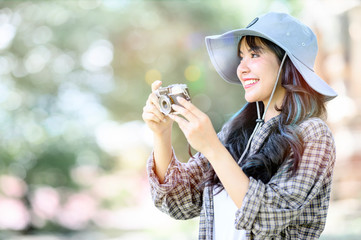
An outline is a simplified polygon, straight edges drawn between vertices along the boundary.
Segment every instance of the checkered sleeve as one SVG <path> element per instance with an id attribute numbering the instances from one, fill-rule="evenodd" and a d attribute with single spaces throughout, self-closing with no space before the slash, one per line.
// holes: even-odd
<path id="1" fill-rule="evenodd" d="M 167 170 L 164 182 L 160 183 L 159 179 L 154 170 L 155 162 L 153 153 L 148 160 L 147 167 L 149 181 L 150 183 L 152 199 L 156 207 L 167 214 L 176 219 L 188 219 L 199 216 L 202 206 L 202 197 L 203 189 L 202 184 L 205 173 L 209 167 L 207 159 L 200 153 L 195 154 L 187 163 L 183 163 L 177 160 L 173 150 L 172 159 Z"/>
<path id="2" fill-rule="evenodd" d="M 301 131 L 304 141 L 304 152 L 298 169 L 295 175 L 291 176 L 291 173 L 287 171 L 287 164 L 281 167 L 272 179 L 266 184 L 251 178 L 248 191 L 243 201 L 241 208 L 237 210 L 235 224 L 237 229 L 245 229 L 253 235 L 255 239 L 268 239 L 273 236 L 284 236 L 288 239 L 316 239 L 322 231 L 324 227 L 328 207 L 331 181 L 335 158 L 335 146 L 331 132 L 325 123 L 319 119 L 312 119 L 304 122 L 300 125 Z M 292 229 L 298 229 L 293 232 Z M 298 235 L 292 236 L 292 233 Z M 300 234 L 304 234 L 300 238 Z"/>

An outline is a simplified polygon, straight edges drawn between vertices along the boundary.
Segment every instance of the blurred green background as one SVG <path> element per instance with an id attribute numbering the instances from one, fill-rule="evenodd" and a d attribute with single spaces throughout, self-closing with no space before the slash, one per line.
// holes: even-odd
<path id="1" fill-rule="evenodd" d="M 339 92 L 339 97 L 328 105 L 328 122 L 334 133 L 338 153 L 329 215 L 322 239 L 361 239 L 361 150 L 357 143 L 361 138 L 361 84 L 357 83 L 361 76 L 361 1 L 292 0 L 234 1 L 199 0 L 169 1 L 82 0 L 44 1 L 0 1 L 0 239 L 86 240 L 115 239 L 197 239 L 198 219 L 183 221 L 173 220 L 156 209 L 151 202 L 145 164 L 152 148 L 152 134 L 141 119 L 142 109 L 150 92 L 150 83 L 161 78 L 164 86 L 175 83 L 187 83 L 194 104 L 209 115 L 216 130 L 220 129 L 223 123 L 244 104 L 242 89 L 221 80 L 209 61 L 203 37 L 246 26 L 256 15 L 271 11 L 288 12 L 301 19 L 315 31 L 319 39 L 319 53 L 316 63 L 316 71 Z M 173 144 L 179 159 L 188 161 L 188 146 L 180 130 L 174 126 Z"/>

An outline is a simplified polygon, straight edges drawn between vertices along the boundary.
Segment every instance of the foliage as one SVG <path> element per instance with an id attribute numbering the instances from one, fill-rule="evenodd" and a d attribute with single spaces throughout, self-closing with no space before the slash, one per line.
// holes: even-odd
<path id="1" fill-rule="evenodd" d="M 154 80 L 161 79 L 164 85 L 176 83 L 188 83 L 194 104 L 210 116 L 217 131 L 224 122 L 244 104 L 241 88 L 231 86 L 222 81 L 211 65 L 205 48 L 204 37 L 244 26 L 257 14 L 279 6 L 294 12 L 299 11 L 301 1 L 263 1 L 251 4 L 246 1 L 74 1 L 0 1 L 0 144 L 0 175 L 16 177 L 16 182 L 25 188 L 22 194 L 15 196 L 7 193 L 10 189 L 3 186 L 0 192 L 0 198 L 10 197 L 22 201 L 29 210 L 34 207 L 33 201 L 39 189 L 59 198 L 59 208 L 64 207 L 73 195 L 87 200 L 92 207 L 126 205 L 131 194 L 123 185 L 118 195 L 98 197 L 93 191 L 87 195 L 92 186 L 83 182 L 75 172 L 86 167 L 95 177 L 111 179 L 107 182 L 117 180 L 117 172 L 133 171 L 140 175 L 139 168 L 125 169 L 129 160 L 124 155 L 118 155 L 103 149 L 96 135 L 100 126 L 108 122 L 122 124 L 141 120 L 141 112 L 150 91 L 150 85 Z M 35 216 L 18 229 L 0 224 L 0 228 L 17 230 L 36 229 L 42 230 L 51 229 L 73 229 L 57 215 L 44 216 L 35 211 Z M 183 161 L 188 158 L 186 142 L 180 131 L 175 128 L 174 137 L 174 147 Z M 74 230 L 87 227 L 92 217 L 80 219 Z M 142 151 L 150 152 L 149 147 L 140 139 Z M 130 161 L 140 161 L 143 170 L 145 159 L 135 159 Z M 86 196 L 94 198 L 96 202 L 89 200 Z M 123 140 L 133 137 L 124 135 Z"/>

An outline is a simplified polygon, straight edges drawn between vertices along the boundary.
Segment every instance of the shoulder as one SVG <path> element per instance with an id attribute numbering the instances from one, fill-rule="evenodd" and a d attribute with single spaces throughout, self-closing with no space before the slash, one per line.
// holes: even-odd
<path id="1" fill-rule="evenodd" d="M 328 126 L 322 119 L 318 118 L 311 118 L 302 122 L 299 126 L 299 131 L 300 133 L 306 141 L 312 139 L 323 137 L 328 137 L 332 138 L 332 133 L 329 127 Z"/>

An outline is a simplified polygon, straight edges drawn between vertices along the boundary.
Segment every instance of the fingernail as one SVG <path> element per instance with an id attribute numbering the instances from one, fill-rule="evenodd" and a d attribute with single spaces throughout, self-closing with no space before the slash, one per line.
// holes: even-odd
<path id="1" fill-rule="evenodd" d="M 178 106 L 176 104 L 172 104 L 171 106 L 174 110 L 174 107 Z"/>

